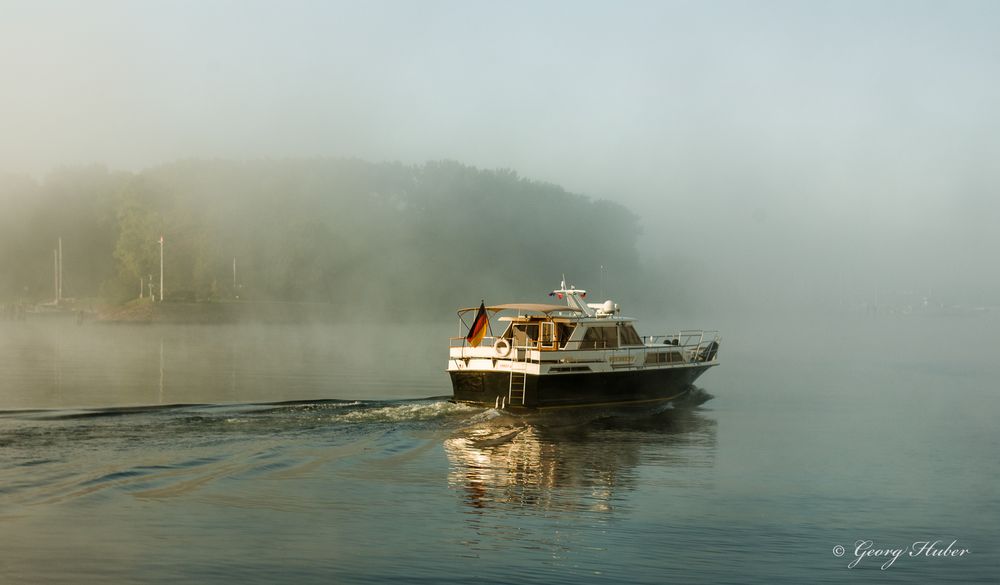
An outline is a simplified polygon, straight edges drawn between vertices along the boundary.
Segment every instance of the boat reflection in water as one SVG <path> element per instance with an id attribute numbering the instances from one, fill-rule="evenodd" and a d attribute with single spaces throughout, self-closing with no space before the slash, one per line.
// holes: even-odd
<path id="1" fill-rule="evenodd" d="M 578 413 L 521 418 L 499 414 L 492 420 L 459 430 L 443 443 L 450 465 L 449 480 L 451 487 L 463 493 L 464 504 L 484 513 L 490 509 L 608 513 L 617 507 L 628 506 L 629 494 L 637 488 L 639 470 L 646 466 L 663 467 L 704 468 L 713 466 L 716 443 L 715 421 L 698 411 L 690 409 L 668 409 L 642 413 Z M 701 481 L 699 474 L 679 474 L 678 482 Z"/>

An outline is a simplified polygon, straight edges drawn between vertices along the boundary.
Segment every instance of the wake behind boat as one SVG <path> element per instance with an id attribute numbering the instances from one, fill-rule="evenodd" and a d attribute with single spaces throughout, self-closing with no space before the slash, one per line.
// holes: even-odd
<path id="1" fill-rule="evenodd" d="M 640 337 L 634 327 L 635 319 L 620 316 L 619 306 L 609 300 L 602 303 L 585 303 L 586 291 L 567 286 L 564 280 L 560 288 L 549 293 L 566 301 L 566 305 L 521 303 L 474 307 L 458 310 L 460 324 L 469 327 L 467 336 L 450 338 L 448 371 L 453 385 L 453 401 L 518 410 L 582 406 L 621 405 L 671 402 L 685 397 L 696 379 L 709 368 L 719 364 L 717 357 L 720 341 L 718 331 L 686 330 L 670 335 Z M 492 336 L 493 320 L 504 330 L 500 335 Z M 466 324 L 464 317 L 475 313 L 472 325 Z"/>

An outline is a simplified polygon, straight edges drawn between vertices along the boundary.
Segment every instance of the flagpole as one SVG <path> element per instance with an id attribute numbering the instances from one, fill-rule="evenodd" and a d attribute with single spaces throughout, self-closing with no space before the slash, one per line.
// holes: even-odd
<path id="1" fill-rule="evenodd" d="M 488 309 L 486 313 L 487 321 L 487 327 L 490 334 L 490 337 L 495 337 L 495 336 L 492 330 L 491 322 L 489 318 L 489 313 Z M 484 305 L 484 300 L 485 299 L 481 300 L 481 304 Z"/>

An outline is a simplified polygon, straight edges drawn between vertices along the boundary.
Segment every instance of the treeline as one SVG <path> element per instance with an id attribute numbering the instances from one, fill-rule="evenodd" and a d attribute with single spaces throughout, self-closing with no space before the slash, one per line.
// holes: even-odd
<path id="1" fill-rule="evenodd" d="M 563 271 L 578 284 L 597 287 L 600 265 L 610 267 L 613 279 L 638 277 L 637 218 L 622 206 L 569 193 L 557 186 L 523 179 L 511 170 L 485 171 L 452 162 L 435 162 L 420 166 L 350 160 L 311 159 L 307 160 L 181 161 L 133 174 L 91 168 L 58 170 L 39 181 L 24 177 L 0 176 L 0 298 L 38 302 L 53 297 L 53 252 L 58 236 L 64 240 L 64 296 L 122 302 L 139 296 L 140 280 L 159 275 L 159 237 L 165 237 L 165 298 L 179 300 L 269 300 L 342 303 L 346 310 L 385 311 L 394 315 L 411 314 L 426 306 L 436 311 L 486 300 L 535 299 L 556 285 Z"/>

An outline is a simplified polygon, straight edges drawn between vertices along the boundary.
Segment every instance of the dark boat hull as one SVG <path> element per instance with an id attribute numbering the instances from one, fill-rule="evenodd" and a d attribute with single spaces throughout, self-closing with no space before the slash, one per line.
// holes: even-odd
<path id="1" fill-rule="evenodd" d="M 693 383 L 710 365 L 693 365 L 695 366 L 571 374 L 526 375 L 523 403 L 515 395 L 512 405 L 510 395 L 510 373 L 491 371 L 451 371 L 454 401 L 489 406 L 503 403 L 512 408 L 522 407 L 534 409 L 587 406 L 636 404 L 664 402 L 683 397 Z"/>

